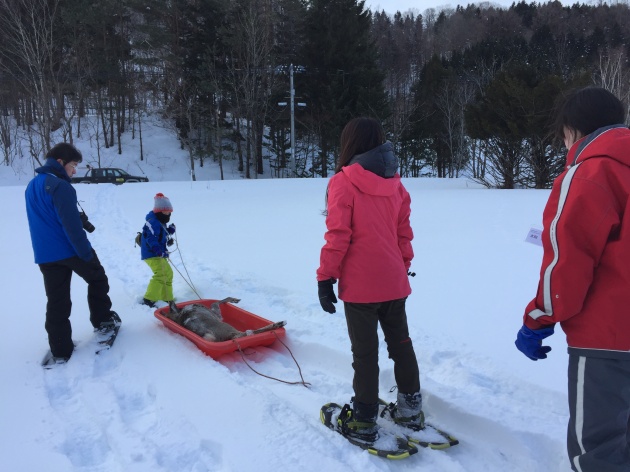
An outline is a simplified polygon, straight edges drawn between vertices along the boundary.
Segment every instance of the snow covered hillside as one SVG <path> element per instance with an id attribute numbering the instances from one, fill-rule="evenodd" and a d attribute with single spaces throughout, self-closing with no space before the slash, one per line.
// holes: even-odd
<path id="1" fill-rule="evenodd" d="M 73 337 L 79 346 L 68 365 L 46 372 L 38 365 L 48 346 L 44 325 L 45 297 L 41 274 L 33 261 L 23 199 L 26 177 L 17 182 L 1 176 L 0 196 L 6 217 L 2 235 L 3 261 L 0 282 L 4 312 L 0 360 L 3 400 L 0 404 L 0 454 L 3 470 L 60 472 L 299 471 L 565 472 L 570 469 L 565 455 L 566 393 L 566 345 L 561 330 L 552 338 L 550 359 L 534 363 L 517 351 L 513 344 L 526 303 L 534 296 L 542 249 L 523 241 L 530 227 L 539 223 L 548 191 L 496 191 L 477 188 L 465 181 L 405 180 L 412 197 L 412 224 L 415 231 L 412 290 L 408 303 L 410 328 L 420 365 L 427 419 L 455 435 L 462 444 L 445 451 L 424 450 L 404 461 L 390 461 L 369 455 L 322 426 L 318 415 L 321 405 L 330 401 L 346 403 L 351 397 L 351 355 L 343 314 L 328 315 L 318 304 L 315 274 L 325 226 L 322 216 L 326 179 L 170 182 L 148 172 L 149 184 L 78 185 L 79 199 L 97 230 L 89 236 L 109 276 L 114 308 L 124 320 L 116 346 L 101 356 L 94 355 L 83 280 L 73 279 Z M 235 352 L 216 361 L 203 355 L 192 343 L 164 328 L 150 309 L 138 304 L 151 274 L 132 242 L 153 202 L 155 192 L 163 192 L 173 203 L 179 250 L 171 261 L 192 283 L 202 298 L 240 297 L 240 307 L 274 321 L 287 320 L 286 341 L 312 388 L 278 382 L 256 375 Z M 247 361 L 260 373 L 288 381 L 299 381 L 299 373 L 288 351 L 276 341 L 272 346 L 247 350 Z M 392 400 L 393 367 L 381 342 L 381 396 Z M 198 298 L 178 272 L 173 283 L 179 301 Z"/>
<path id="2" fill-rule="evenodd" d="M 88 164 L 94 167 L 113 167 L 122 169 L 133 175 L 147 176 L 152 181 L 191 181 L 191 169 L 188 152 L 182 149 L 173 129 L 152 114 L 144 119 L 142 127 L 142 143 L 136 131 L 135 139 L 130 131 L 121 136 L 122 154 L 118 154 L 118 146 L 97 149 L 90 135 L 95 125 L 86 117 L 82 122 L 82 138 L 74 138 L 73 144 L 82 152 L 83 161 L 77 169 L 77 176 L 84 176 Z M 30 155 L 26 148 L 28 141 L 23 137 L 22 142 L 25 149 L 21 152 L 22 158 L 14 157 L 10 166 L 0 165 L 0 186 L 11 185 L 26 185 L 34 175 L 34 168 L 39 167 L 36 161 L 26 157 Z M 195 175 L 198 181 L 220 180 L 221 176 L 219 165 L 211 160 L 206 159 L 202 168 L 198 160 L 195 161 Z M 242 179 L 242 173 L 237 170 L 236 156 L 225 150 L 224 180 Z M 271 175 L 268 160 L 265 160 L 265 171 L 267 176 Z M 63 137 L 57 135 L 55 142 L 63 141 Z M 256 174 L 252 172 L 252 177 L 257 178 Z"/>

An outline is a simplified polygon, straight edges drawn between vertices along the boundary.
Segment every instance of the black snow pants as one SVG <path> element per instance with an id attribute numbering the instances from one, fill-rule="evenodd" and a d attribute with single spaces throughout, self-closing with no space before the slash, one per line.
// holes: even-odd
<path id="1" fill-rule="evenodd" d="M 420 391 L 419 368 L 409 333 L 405 308 L 406 298 L 386 302 L 365 304 L 344 302 L 345 313 L 352 350 L 354 374 L 353 385 L 356 401 L 369 405 L 377 402 L 379 397 L 379 375 L 378 352 L 379 342 L 377 329 L 379 322 L 383 331 L 389 355 L 394 363 L 394 375 L 399 391 L 403 393 L 415 393 Z"/>
<path id="2" fill-rule="evenodd" d="M 94 257 L 88 263 L 77 256 L 49 263 L 38 264 L 43 275 L 47 301 L 45 328 L 48 334 L 49 343 L 52 354 L 57 357 L 70 357 L 74 348 L 71 336 L 72 332 L 70 318 L 72 304 L 71 299 L 71 281 L 73 272 L 83 278 L 88 285 L 87 296 L 91 324 L 96 328 L 103 322 L 110 320 L 112 303 L 108 295 L 109 290 L 108 279 L 102 266 L 95 252 L 93 252 Z"/>
<path id="3" fill-rule="evenodd" d="M 577 349 L 569 349 L 568 392 L 570 415 L 567 438 L 567 448 L 572 470 L 576 472 L 630 472 L 630 360 L 580 356 Z"/>

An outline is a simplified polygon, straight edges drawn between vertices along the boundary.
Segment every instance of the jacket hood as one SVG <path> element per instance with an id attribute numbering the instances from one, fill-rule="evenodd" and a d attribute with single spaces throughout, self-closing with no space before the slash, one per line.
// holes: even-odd
<path id="1" fill-rule="evenodd" d="M 389 196 L 398 191 L 401 184 L 400 176 L 396 174 L 391 178 L 383 178 L 370 171 L 365 169 L 360 164 L 354 164 L 343 167 L 341 171 L 346 175 L 350 182 L 362 192 L 366 194 L 377 196 Z"/>
<path id="2" fill-rule="evenodd" d="M 35 172 L 41 174 L 51 174 L 57 177 L 65 180 L 71 183 L 71 179 L 62 165 L 52 158 L 47 158 L 43 166 L 36 169 L 35 168 Z"/>
<path id="3" fill-rule="evenodd" d="M 630 167 L 630 129 L 621 124 L 604 127 L 599 129 L 577 141 L 571 148 L 567 156 L 567 168 L 593 157 L 606 157 L 611 158 L 629 167 Z"/>
<path id="4" fill-rule="evenodd" d="M 398 160 L 393 151 L 393 145 L 388 141 L 383 144 L 365 153 L 356 155 L 349 161 L 348 165 L 358 163 L 365 169 L 383 178 L 390 178 L 394 176 L 398 169 Z"/>

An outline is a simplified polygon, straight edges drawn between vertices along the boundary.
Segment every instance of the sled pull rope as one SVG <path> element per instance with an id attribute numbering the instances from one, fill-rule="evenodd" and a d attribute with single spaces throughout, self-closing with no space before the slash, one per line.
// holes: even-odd
<path id="1" fill-rule="evenodd" d="M 293 354 L 289 348 L 278 336 L 275 331 L 271 331 L 279 342 L 288 350 L 295 363 L 298 368 L 299 374 L 301 378 L 301 381 L 295 381 L 291 382 L 280 379 L 263 374 L 257 371 L 249 364 L 245 358 L 245 355 L 240 345 L 236 339 L 233 339 L 233 341 L 237 346 L 239 352 L 243 360 L 248 367 L 257 374 L 263 377 L 283 383 L 291 385 L 295 385 L 300 384 L 309 389 L 311 385 L 309 382 L 305 382 L 302 373 L 301 369 L 298 363 Z"/>
<path id="2" fill-rule="evenodd" d="M 167 260 L 192 290 L 199 299 L 203 298 L 198 294 L 198 293 L 192 283 L 192 280 L 190 276 L 184 263 L 181 251 L 178 244 L 177 238 L 173 237 L 176 247 L 176 251 L 179 252 L 182 265 L 188 277 L 188 280 L 168 257 Z"/>

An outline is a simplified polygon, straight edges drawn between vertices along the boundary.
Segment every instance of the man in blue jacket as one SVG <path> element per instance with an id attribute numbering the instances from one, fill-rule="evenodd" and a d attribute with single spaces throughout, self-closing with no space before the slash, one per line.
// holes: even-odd
<path id="1" fill-rule="evenodd" d="M 91 323 L 97 331 L 105 332 L 120 324 L 120 317 L 111 309 L 112 304 L 108 294 L 109 290 L 108 279 L 100 262 L 85 233 L 84 226 L 94 229 L 79 212 L 76 192 L 71 183 L 71 178 L 76 172 L 76 165 L 82 161 L 82 155 L 75 147 L 67 143 L 59 143 L 47 153 L 45 165 L 35 170 L 37 174 L 28 185 L 25 193 L 27 214 L 35 260 L 43 275 L 47 301 L 45 328 L 48 334 L 50 349 L 55 362 L 65 362 L 71 357 L 74 347 L 70 319 L 72 302 L 70 297 L 71 279 L 74 271 L 88 283 L 88 302 Z"/>

